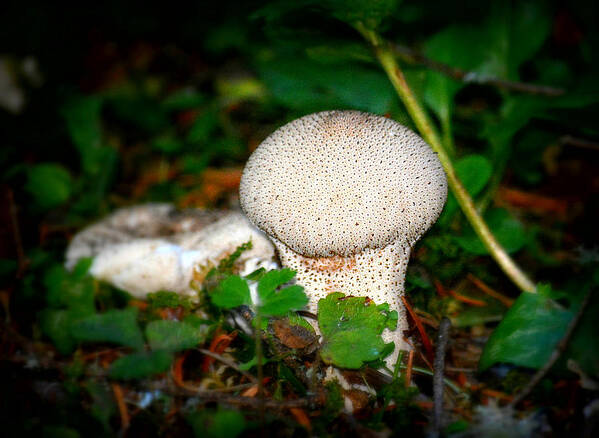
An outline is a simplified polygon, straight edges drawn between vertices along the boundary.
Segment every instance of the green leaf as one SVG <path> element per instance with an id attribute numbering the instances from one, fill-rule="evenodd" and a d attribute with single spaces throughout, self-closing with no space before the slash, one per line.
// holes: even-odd
<path id="1" fill-rule="evenodd" d="M 101 147 L 102 138 L 101 115 L 101 111 L 103 103 L 102 99 L 96 96 L 89 96 L 87 97 L 78 97 L 70 99 L 61 109 L 62 114 L 66 121 L 68 130 L 72 140 L 81 155 L 83 163 L 83 167 L 86 173 L 96 173 L 92 170 L 95 166 L 91 151 Z"/>
<path id="2" fill-rule="evenodd" d="M 307 305 L 308 299 L 302 286 L 298 285 L 293 285 L 282 289 L 276 293 L 268 295 L 268 297 L 260 302 L 260 311 L 265 316 L 277 316 L 286 315 L 289 311 L 300 309 Z"/>
<path id="3" fill-rule="evenodd" d="M 564 334 L 569 322 L 573 315 L 572 311 L 558 305 L 539 290 L 540 293 L 534 294 L 523 292 L 508 311 L 504 318 L 492 334 L 484 348 L 479 364 L 479 369 L 485 370 L 497 363 L 508 363 L 533 368 L 539 368 L 547 362 L 554 348 Z"/>
<path id="4" fill-rule="evenodd" d="M 135 349 L 140 349 L 144 346 L 144 341 L 142 333 L 137 321 L 138 312 L 137 308 L 130 307 L 125 309 L 110 310 L 102 314 L 91 315 L 80 320 L 74 323 L 72 327 L 72 334 L 76 340 L 94 342 L 109 342 L 131 347 Z"/>
<path id="5" fill-rule="evenodd" d="M 159 350 L 151 352 L 141 352 L 128 355 L 118 359 L 112 363 L 109 372 L 110 377 L 117 379 L 127 380 L 144 378 L 149 376 L 167 371 L 171 365 L 173 358 L 172 353 L 164 350 Z"/>
<path id="6" fill-rule="evenodd" d="M 95 281 L 91 276 L 87 275 L 90 259 L 81 259 L 70 274 L 63 266 L 57 265 L 47 271 L 44 276 L 44 284 L 47 290 L 46 300 L 51 308 L 66 308 L 72 311 L 76 316 L 87 316 L 95 313 L 94 293 L 95 291 Z"/>
<path id="7" fill-rule="evenodd" d="M 52 208 L 64 203 L 71 197 L 72 191 L 72 181 L 71 176 L 65 167 L 59 164 L 51 163 L 42 163 L 28 169 L 27 180 L 25 187 L 36 203 L 40 208 L 45 209 Z"/>
<path id="8" fill-rule="evenodd" d="M 69 354 L 75 349 L 77 342 L 71 334 L 71 328 L 72 324 L 79 316 L 68 310 L 43 309 L 39 314 L 40 327 L 43 333 L 52 340 L 52 342 L 61 354 Z"/>
<path id="9" fill-rule="evenodd" d="M 462 182 L 465 188 L 472 197 L 477 196 L 487 184 L 492 174 L 493 169 L 490 161 L 484 156 L 477 154 L 471 154 L 458 159 L 455 163 L 455 169 L 458 176 Z M 450 193 L 440 221 L 441 223 L 446 224 L 453 216 L 457 212 L 459 207 L 454 195 Z"/>
<path id="10" fill-rule="evenodd" d="M 323 343 L 321 353 L 324 362 L 344 368 L 357 369 L 365 363 L 381 358 L 386 346 L 380 335 L 385 328 L 395 329 L 397 321 L 397 311 L 390 312 L 387 304 L 376 305 L 372 302 L 367 303 L 365 297 L 346 297 L 341 293 L 333 293 L 318 302 L 318 321 L 323 337 Z"/>
<path id="11" fill-rule="evenodd" d="M 276 289 L 280 286 L 290 281 L 296 274 L 293 270 L 286 268 L 279 270 L 272 270 L 263 275 L 259 281 L 257 289 L 261 304 L 267 301 L 275 294 Z"/>
<path id="12" fill-rule="evenodd" d="M 387 18 L 396 10 L 399 0 L 323 0 L 322 5 L 332 13 L 332 15 L 340 20 L 351 24 L 359 22 L 363 24 L 370 29 L 377 29 L 386 18 Z"/>
<path id="13" fill-rule="evenodd" d="M 227 410 L 219 408 L 217 411 L 211 410 L 203 410 L 192 413 L 186 417 L 187 422 L 191 425 L 195 437 L 200 438 L 235 438 L 241 434 L 246 428 L 246 422 L 244 417 L 240 412 L 232 410 Z"/>
<path id="14" fill-rule="evenodd" d="M 316 62 L 300 55 L 295 57 L 286 57 L 280 56 L 258 59 L 257 69 L 262 79 L 277 101 L 288 108 L 304 113 L 334 108 L 339 109 L 354 109 L 366 111 L 378 114 L 383 114 L 392 110 L 395 103 L 393 89 L 385 75 L 381 72 L 355 63 L 329 65 Z"/>
<path id="15" fill-rule="evenodd" d="M 508 211 L 504 209 L 494 209 L 488 211 L 484 217 L 489 227 L 499 242 L 505 249 L 509 253 L 513 253 L 518 251 L 526 244 L 527 238 L 524 228 L 520 221 L 512 217 Z M 471 228 L 468 228 L 462 236 L 455 236 L 455 239 L 462 249 L 476 255 L 484 255 L 488 254 L 488 250 L 483 244 Z"/>
<path id="16" fill-rule="evenodd" d="M 206 331 L 183 322 L 167 320 L 151 321 L 146 327 L 146 336 L 152 350 L 165 350 L 173 352 L 195 347 L 206 339 Z"/>
<path id="17" fill-rule="evenodd" d="M 250 305 L 251 301 L 250 290 L 245 280 L 236 275 L 231 275 L 221 282 L 211 294 L 212 302 L 217 306 L 223 308 L 228 309 L 244 305 Z"/>

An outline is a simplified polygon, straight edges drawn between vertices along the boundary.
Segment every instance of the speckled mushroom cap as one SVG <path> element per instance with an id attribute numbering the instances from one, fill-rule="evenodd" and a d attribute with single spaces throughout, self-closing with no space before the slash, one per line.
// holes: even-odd
<path id="1" fill-rule="evenodd" d="M 240 198 L 242 209 L 254 224 L 298 253 L 308 257 L 348 256 L 369 249 L 382 248 L 401 238 L 409 247 L 436 221 L 443 207 L 447 194 L 446 177 L 437 156 L 421 138 L 403 125 L 384 117 L 356 111 L 329 111 L 308 115 L 288 123 L 274 132 L 256 149 L 246 164 L 240 184 Z"/>

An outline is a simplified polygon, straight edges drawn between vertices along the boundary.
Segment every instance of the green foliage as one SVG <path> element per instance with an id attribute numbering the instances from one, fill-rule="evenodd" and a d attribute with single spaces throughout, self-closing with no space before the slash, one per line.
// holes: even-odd
<path id="1" fill-rule="evenodd" d="M 252 303 L 249 286 L 246 280 L 236 275 L 232 275 L 224 279 L 211 294 L 212 302 L 219 307 L 228 309 L 244 305 L 252 305 L 263 316 L 281 316 L 286 314 L 290 311 L 300 309 L 306 305 L 308 300 L 301 286 L 293 285 L 277 290 L 281 286 L 290 281 L 295 275 L 295 271 L 287 269 L 272 270 L 260 275 L 257 288 L 259 302 Z"/>
<path id="2" fill-rule="evenodd" d="M 79 341 L 94 342 L 108 342 L 130 347 L 138 350 L 142 348 L 144 344 L 143 336 L 140 328 L 137 322 L 138 312 L 137 308 L 133 307 L 129 307 L 125 309 L 113 309 L 100 314 L 91 315 L 83 318 L 75 322 L 71 328 L 73 337 Z"/>
<path id="3" fill-rule="evenodd" d="M 519 251 L 527 242 L 527 236 L 521 222 L 516 219 L 505 209 L 492 209 L 485 214 L 484 217 L 489 227 L 497 239 L 509 254 Z M 488 250 L 482 243 L 470 227 L 463 235 L 455 237 L 456 241 L 462 248 L 470 253 L 478 255 L 483 255 L 488 254 Z"/>
<path id="4" fill-rule="evenodd" d="M 148 342 L 152 350 L 180 351 L 181 350 L 193 348 L 204 341 L 206 337 L 206 330 L 202 329 L 203 326 L 196 327 L 188 323 L 171 320 L 160 320 L 150 322 L 146 327 L 145 331 Z"/>
<path id="5" fill-rule="evenodd" d="M 231 275 L 221 282 L 211 294 L 212 302 L 217 306 L 225 309 L 229 309 L 243 305 L 251 305 L 251 300 L 250 291 L 247 282 L 237 275 Z"/>
<path id="6" fill-rule="evenodd" d="M 34 202 L 42 209 L 47 209 L 59 206 L 67 201 L 71 197 L 72 191 L 72 182 L 71 175 L 65 167 L 59 164 L 53 163 L 43 163 L 31 167 L 28 172 L 28 179 L 26 184 L 26 188 L 33 198 Z"/>
<path id="7" fill-rule="evenodd" d="M 381 114 L 391 111 L 395 100 L 392 87 L 382 72 L 354 63 L 344 63 L 335 65 L 319 63 L 300 55 L 291 57 L 276 57 L 266 56 L 258 60 L 258 71 L 260 76 L 272 93 L 277 102 L 297 112 L 304 113 L 326 110 L 333 108 L 340 109 L 356 109 Z"/>
<path id="8" fill-rule="evenodd" d="M 150 352 L 140 352 L 131 354 L 120 358 L 113 362 L 109 369 L 109 374 L 112 378 L 124 380 L 128 380 L 145 378 L 153 375 L 167 371 L 170 367 L 173 359 L 172 353 L 164 350 L 158 350 Z"/>
<path id="9" fill-rule="evenodd" d="M 168 308 L 173 308 L 182 307 L 188 310 L 192 307 L 189 297 L 183 296 L 174 292 L 164 291 L 158 291 L 160 292 L 151 293 L 147 295 L 146 300 L 148 304 L 151 309 Z"/>
<path id="10" fill-rule="evenodd" d="M 472 197 L 478 195 L 487 184 L 492 175 L 492 164 L 487 158 L 479 154 L 470 154 L 455 161 L 455 169 L 458 176 L 462 182 L 465 188 Z M 454 215 L 458 210 L 459 207 L 455 196 L 450 192 L 440 220 L 441 223 L 447 223 Z"/>
<path id="11" fill-rule="evenodd" d="M 244 416 L 237 411 L 220 408 L 217 410 L 205 410 L 193 412 L 186 417 L 187 422 L 191 425 L 195 437 L 200 438 L 218 438 L 229 437 L 234 438 L 240 435 L 246 428 L 246 422 Z"/>
<path id="12" fill-rule="evenodd" d="M 262 316 L 281 316 L 286 314 L 292 310 L 297 310 L 302 308 L 308 303 L 308 299 L 304 291 L 302 286 L 294 285 L 283 288 L 277 291 L 278 288 L 291 280 L 295 275 L 295 271 L 288 269 L 272 270 L 268 272 L 259 280 L 258 285 L 259 308 Z"/>
<path id="13" fill-rule="evenodd" d="M 40 328 L 44 334 L 50 338 L 58 350 L 64 354 L 70 353 L 78 343 L 73 334 L 73 326 L 78 320 L 95 314 L 94 294 L 95 290 L 95 281 L 87 274 L 91 261 L 83 258 L 70 273 L 63 266 L 54 266 L 44 275 L 44 283 L 46 287 L 46 299 L 49 307 L 39 313 Z"/>
<path id="14" fill-rule="evenodd" d="M 380 358 L 386 349 L 386 345 L 380 336 L 385 328 L 392 330 L 396 327 L 398 315 L 396 311 L 389 311 L 389 304 L 383 304 L 377 305 L 371 301 L 366 303 L 366 297 L 347 297 L 341 293 L 333 293 L 318 302 L 318 323 L 323 336 L 321 355 L 324 362 L 344 368 L 357 369 L 367 362 L 373 361 Z"/>
<path id="15" fill-rule="evenodd" d="M 548 361 L 558 342 L 563 337 L 568 325 L 575 313 L 579 303 L 569 297 L 573 303 L 571 307 L 567 308 L 555 302 L 553 298 L 564 298 L 563 294 L 552 291 L 549 286 L 539 285 L 537 294 L 522 293 L 508 311 L 487 342 L 480 359 L 479 368 L 485 370 L 497 363 L 503 362 L 531 368 L 540 368 Z M 597 300 L 595 304 L 587 309 L 588 315 L 580 324 L 565 355 L 566 358 L 572 358 L 584 368 L 587 373 L 598 375 L 599 371 L 597 367 L 597 353 L 587 347 L 594 342 L 594 331 L 592 327 L 593 311 L 596 316 Z"/>

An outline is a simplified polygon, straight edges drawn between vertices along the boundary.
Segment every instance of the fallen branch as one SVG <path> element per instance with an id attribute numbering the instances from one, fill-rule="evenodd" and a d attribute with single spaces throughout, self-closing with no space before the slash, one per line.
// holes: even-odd
<path id="1" fill-rule="evenodd" d="M 453 79 L 466 83 L 474 83 L 484 85 L 491 85 L 502 89 L 529 94 L 540 95 L 555 97 L 563 95 L 566 91 L 563 89 L 549 86 L 519 82 L 502 79 L 496 77 L 463 70 L 429 58 L 418 52 L 408 47 L 393 43 L 392 48 L 394 52 L 401 60 L 410 64 L 420 64 L 430 69 L 438 72 Z"/>
<path id="2" fill-rule="evenodd" d="M 434 364 L 433 387 L 433 399 L 434 403 L 433 416 L 433 424 L 430 437 L 439 437 L 442 425 L 443 405 L 444 379 L 445 355 L 448 343 L 451 324 L 450 320 L 445 316 L 440 323 L 435 354 Z"/>

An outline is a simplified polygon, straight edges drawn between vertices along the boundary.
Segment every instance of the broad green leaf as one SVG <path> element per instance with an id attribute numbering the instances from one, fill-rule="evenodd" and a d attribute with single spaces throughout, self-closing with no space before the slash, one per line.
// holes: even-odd
<path id="1" fill-rule="evenodd" d="M 521 249 L 527 241 L 527 237 L 523 226 L 521 222 L 511 216 L 507 210 L 503 209 L 494 209 L 487 212 L 484 217 L 489 227 L 499 242 L 508 253 L 514 253 Z M 488 254 L 488 250 L 470 227 L 460 236 L 455 236 L 455 239 L 462 249 L 477 255 L 483 255 Z"/>
<path id="2" fill-rule="evenodd" d="M 47 271 L 44 276 L 44 284 L 47 290 L 46 298 L 49 306 L 55 308 L 66 308 L 72 311 L 74 315 L 81 317 L 95 314 L 94 292 L 95 294 L 95 280 L 87 274 L 90 263 L 90 259 L 82 259 L 75 267 L 72 272 L 68 272 L 63 266 L 57 265 Z"/>
<path id="3" fill-rule="evenodd" d="M 258 59 L 257 70 L 275 99 L 284 106 L 302 113 L 339 108 L 356 109 L 381 114 L 391 111 L 395 102 L 394 91 L 385 75 L 377 69 L 371 69 L 359 64 L 352 63 L 333 65 L 319 63 L 302 56 L 292 57 L 278 57 Z"/>
<path id="4" fill-rule="evenodd" d="M 164 350 L 159 350 L 151 352 L 144 352 L 134 353 L 120 358 L 111 364 L 109 371 L 110 377 L 117 379 L 127 380 L 144 378 L 149 376 L 167 371 L 171 365 L 173 358 L 172 353 Z"/>
<path id="5" fill-rule="evenodd" d="M 458 159 L 455 163 L 455 169 L 458 176 L 469 194 L 473 197 L 479 194 L 489 181 L 493 170 L 491 162 L 484 156 L 477 154 L 471 154 Z M 453 216 L 457 212 L 459 207 L 454 195 L 450 193 L 441 218 L 440 223 L 447 223 Z"/>
<path id="6" fill-rule="evenodd" d="M 485 346 L 479 362 L 479 369 L 484 370 L 497 363 L 508 363 L 533 368 L 539 368 L 547 362 L 553 350 L 563 335 L 573 315 L 571 311 L 560 306 L 541 293 L 532 294 L 524 292 L 520 295 L 491 336 Z"/>
<path id="7" fill-rule="evenodd" d="M 333 293 L 318 302 L 318 318 L 319 326 L 323 336 L 323 343 L 321 353 L 324 362 L 344 368 L 357 369 L 365 363 L 380 358 L 386 346 L 380 335 L 385 328 L 395 329 L 397 321 L 397 311 L 390 312 L 387 304 L 376 305 L 373 301 L 367 303 L 365 297 L 346 297 L 341 293 Z"/>
<path id="8" fill-rule="evenodd" d="M 261 303 L 267 302 L 269 299 L 275 292 L 278 287 L 283 285 L 291 280 L 295 276 L 296 272 L 290 269 L 285 268 L 280 270 L 272 270 L 263 275 L 259 281 L 257 290 Z"/>
<path id="9" fill-rule="evenodd" d="M 251 305 L 251 300 L 250 291 L 246 281 L 237 275 L 231 275 L 221 282 L 211 294 L 212 302 L 217 306 L 223 308 L 228 309 L 244 305 Z"/>
<path id="10" fill-rule="evenodd" d="M 206 331 L 183 322 L 168 320 L 151 321 L 146 327 L 145 331 L 148 342 L 152 350 L 165 350 L 173 352 L 195 347 L 204 341 L 206 336 Z"/>
<path id="11" fill-rule="evenodd" d="M 351 24 L 358 22 L 363 24 L 370 29 L 377 29 L 385 19 L 389 17 L 396 10 L 397 6 L 400 2 L 399 0 L 324 0 L 321 5 L 329 10 L 332 15 L 341 20 Z"/>
<path id="12" fill-rule="evenodd" d="M 91 150 L 100 148 L 102 145 L 101 111 L 103 103 L 102 99 L 96 96 L 89 97 L 78 97 L 70 100 L 62 107 L 62 114 L 66 121 L 69 133 L 82 158 L 84 172 L 94 174 L 95 165 Z"/>
<path id="13" fill-rule="evenodd" d="M 72 337 L 71 327 L 73 323 L 79 317 L 74 312 L 64 309 L 58 310 L 49 308 L 41 311 L 38 317 L 41 330 L 52 342 L 61 354 L 70 354 L 75 348 L 78 342 Z"/>
<path id="14" fill-rule="evenodd" d="M 72 193 L 72 179 L 70 174 L 65 167 L 59 164 L 51 163 L 43 163 L 34 166 L 28 169 L 27 180 L 25 187 L 38 206 L 43 209 L 47 209 L 55 207 L 69 200 Z"/>
<path id="15" fill-rule="evenodd" d="M 308 298 L 305 293 L 303 287 L 298 285 L 293 285 L 282 289 L 274 294 L 269 294 L 263 301 L 261 298 L 260 307 L 261 313 L 265 316 L 279 316 L 287 314 L 290 310 L 298 310 L 304 307 L 308 302 Z"/>
<path id="16" fill-rule="evenodd" d="M 125 309 L 110 310 L 102 314 L 92 315 L 81 319 L 73 324 L 72 329 L 72 335 L 78 340 L 92 342 L 107 342 L 114 343 L 138 349 L 143 348 L 144 342 L 142 333 L 137 321 L 138 312 L 137 308 L 130 307 Z"/>
<path id="17" fill-rule="evenodd" d="M 187 415 L 186 420 L 191 425 L 195 437 L 200 438 L 235 438 L 241 434 L 246 428 L 246 422 L 244 417 L 240 412 L 232 410 L 227 410 L 219 408 L 218 410 L 200 410 Z"/>

